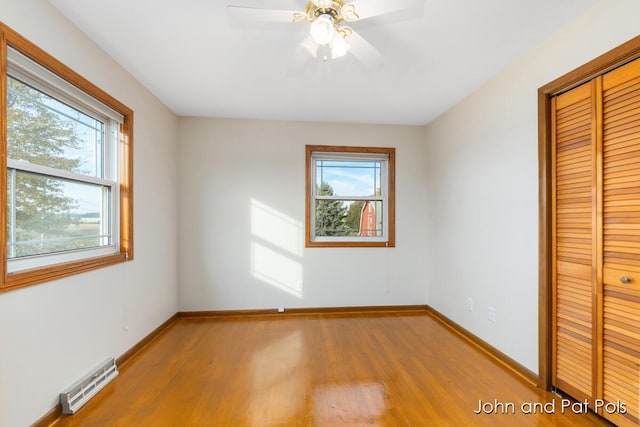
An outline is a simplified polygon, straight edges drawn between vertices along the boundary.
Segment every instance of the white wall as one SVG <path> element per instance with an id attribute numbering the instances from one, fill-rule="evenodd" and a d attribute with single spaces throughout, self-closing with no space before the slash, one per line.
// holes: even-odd
<path id="1" fill-rule="evenodd" d="M 597 3 L 588 12 L 501 73 L 449 111 L 427 126 L 425 136 L 427 144 L 428 262 L 427 273 L 430 305 L 535 372 L 538 368 L 538 251 L 537 88 L 547 83 L 639 34 L 640 1 L 635 0 L 604 0 Z M 489 305 L 495 307 L 496 319 L 494 324 L 486 318 Z M 466 297 L 474 298 L 475 311 L 466 311 Z"/>
<path id="2" fill-rule="evenodd" d="M 425 183 L 423 127 L 344 125 L 216 119 L 181 118 L 179 122 L 180 153 L 179 158 L 179 279 L 179 309 L 183 311 L 245 309 L 420 304 L 427 303 L 424 276 Z M 304 248 L 305 182 L 305 144 L 325 144 L 396 147 L 397 248 Z"/>
<path id="3" fill-rule="evenodd" d="M 57 404 L 58 394 L 107 357 L 120 355 L 177 311 L 176 163 L 177 118 L 109 57 L 98 48 L 44 0 L 0 0 L 0 20 L 111 94 L 134 110 L 134 210 L 135 261 L 56 281 L 0 294 L 0 424 L 4 427 L 23 427 L 35 421 Z"/>

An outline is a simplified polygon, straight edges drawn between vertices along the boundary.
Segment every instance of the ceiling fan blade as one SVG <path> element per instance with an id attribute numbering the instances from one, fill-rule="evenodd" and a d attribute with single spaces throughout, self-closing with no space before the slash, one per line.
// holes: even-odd
<path id="1" fill-rule="evenodd" d="M 313 41 L 311 37 L 307 36 L 300 44 L 296 50 L 288 66 L 287 75 L 292 76 L 297 76 L 302 74 L 304 70 L 314 58 L 316 58 L 318 53 L 319 45 Z"/>
<path id="2" fill-rule="evenodd" d="M 309 34 L 300 44 L 299 49 L 305 52 L 309 55 L 314 58 L 316 58 L 319 49 L 319 45 L 315 42 L 314 42 L 312 38 Z"/>
<path id="3" fill-rule="evenodd" d="M 347 37 L 346 41 L 350 46 L 349 53 L 353 56 L 367 68 L 371 70 L 379 68 L 384 64 L 384 55 L 376 48 L 355 31 L 351 31 L 353 32 Z"/>
<path id="4" fill-rule="evenodd" d="M 284 23 L 293 23 L 295 11 L 257 8 L 229 5 L 226 8 L 228 16 L 232 19 L 241 22 L 248 22 L 253 23 L 257 22 Z"/>
<path id="5" fill-rule="evenodd" d="M 346 5 L 352 5 L 360 19 L 356 21 L 360 21 L 384 15 L 393 14 L 399 14 L 406 15 L 406 18 L 417 17 L 421 17 L 424 10 L 424 0 L 396 0 L 392 1 L 386 0 L 355 0 Z"/>

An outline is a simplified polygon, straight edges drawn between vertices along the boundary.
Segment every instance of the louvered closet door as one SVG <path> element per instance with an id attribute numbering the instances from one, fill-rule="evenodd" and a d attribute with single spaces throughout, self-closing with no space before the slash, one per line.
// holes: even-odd
<path id="1" fill-rule="evenodd" d="M 625 402 L 628 413 L 623 416 L 614 415 L 608 418 L 620 425 L 640 425 L 639 403 L 640 385 L 640 59 L 603 76 L 603 220 L 604 224 L 603 249 L 604 266 L 603 271 L 604 310 L 603 323 L 604 330 L 603 343 L 603 389 L 604 399 L 609 402 Z"/>
<path id="2" fill-rule="evenodd" d="M 595 161 L 594 104 L 592 100 L 592 83 L 588 83 L 552 99 L 552 116 L 554 132 L 552 136 L 552 160 L 554 201 L 553 212 L 553 247 L 554 251 L 553 280 L 553 384 L 578 399 L 592 399 L 595 393 L 594 380 L 594 330 L 593 326 L 595 257 L 594 223 L 595 219 Z"/>

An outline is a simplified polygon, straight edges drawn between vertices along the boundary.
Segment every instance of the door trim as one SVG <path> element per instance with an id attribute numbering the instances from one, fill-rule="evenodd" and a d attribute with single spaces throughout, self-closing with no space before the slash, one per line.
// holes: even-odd
<path id="1" fill-rule="evenodd" d="M 551 203 L 552 199 L 551 178 L 551 98 L 556 95 L 569 90 L 636 59 L 640 58 L 640 35 L 543 86 L 538 89 L 538 143 L 539 177 L 539 332 L 539 357 L 538 386 L 549 391 L 551 384 L 551 373 L 552 340 L 551 319 L 552 253 L 551 246 L 552 238 Z"/>

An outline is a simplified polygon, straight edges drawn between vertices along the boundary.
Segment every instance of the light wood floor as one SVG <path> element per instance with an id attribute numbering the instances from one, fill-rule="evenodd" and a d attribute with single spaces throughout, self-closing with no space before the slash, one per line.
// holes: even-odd
<path id="1" fill-rule="evenodd" d="M 561 400 L 554 395 L 531 386 L 453 333 L 427 314 L 345 315 L 322 315 L 212 319 L 180 319 L 162 335 L 121 369 L 121 375 L 74 416 L 65 416 L 56 426 L 319 426 L 599 426 L 608 424 L 592 414 L 578 415 L 569 410 L 561 414 Z M 549 410 L 555 400 L 555 414 L 526 415 L 522 411 L 522 404 L 546 404 Z M 475 414 L 480 401 L 495 403 L 496 399 L 505 405 L 495 414 Z"/>

